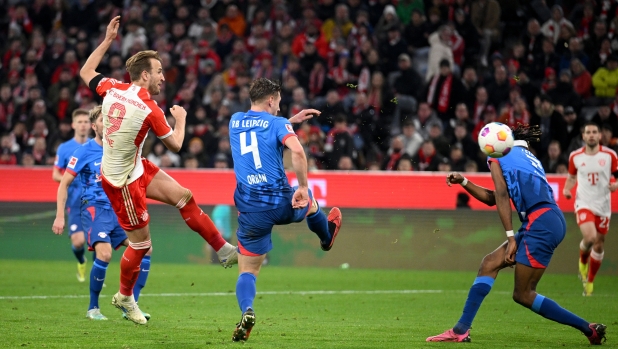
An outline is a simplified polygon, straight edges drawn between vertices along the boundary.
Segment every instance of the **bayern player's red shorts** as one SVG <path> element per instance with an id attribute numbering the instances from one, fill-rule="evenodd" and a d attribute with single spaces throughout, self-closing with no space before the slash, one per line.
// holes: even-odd
<path id="1" fill-rule="evenodd" d="M 606 217 L 598 216 L 593 213 L 587 209 L 581 209 L 576 212 L 577 225 L 589 222 L 593 222 L 598 233 L 605 235 L 608 231 L 610 222 L 610 217 Z"/>
<path id="2" fill-rule="evenodd" d="M 120 226 L 126 231 L 130 231 L 145 227 L 149 222 L 149 215 L 147 210 L 146 197 L 147 188 L 153 178 L 159 171 L 158 167 L 143 157 L 141 160 L 144 168 L 144 173 L 138 179 L 127 185 L 121 188 L 113 187 L 102 175 L 102 186 L 111 203 L 113 209 L 117 216 Z"/>

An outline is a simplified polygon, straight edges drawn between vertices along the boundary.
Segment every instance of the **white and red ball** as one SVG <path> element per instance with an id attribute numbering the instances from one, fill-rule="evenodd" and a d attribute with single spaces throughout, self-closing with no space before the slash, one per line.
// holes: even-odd
<path id="1" fill-rule="evenodd" d="M 514 143 L 514 137 L 511 128 L 504 124 L 497 122 L 493 122 L 485 125 L 478 134 L 478 143 L 481 150 L 490 157 L 495 158 L 500 158 L 508 154 L 513 147 Z"/>

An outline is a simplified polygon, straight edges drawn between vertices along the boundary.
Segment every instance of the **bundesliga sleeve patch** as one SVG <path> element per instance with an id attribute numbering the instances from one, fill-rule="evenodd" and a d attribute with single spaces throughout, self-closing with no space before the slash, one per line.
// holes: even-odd
<path id="1" fill-rule="evenodd" d="M 78 158 L 72 156 L 67 166 L 69 168 L 74 169 L 75 166 L 78 160 Z"/>
<path id="2" fill-rule="evenodd" d="M 292 125 L 288 124 L 285 125 L 287 130 L 291 133 L 295 133 L 294 132 Z"/>

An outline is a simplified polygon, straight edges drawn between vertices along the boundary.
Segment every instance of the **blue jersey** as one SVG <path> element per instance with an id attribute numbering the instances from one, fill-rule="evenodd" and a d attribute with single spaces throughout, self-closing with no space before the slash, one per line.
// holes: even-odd
<path id="1" fill-rule="evenodd" d="M 494 161 L 500 164 L 507 186 L 509 195 L 519 215 L 520 220 L 523 222 L 531 209 L 540 204 L 551 204 L 556 205 L 552 190 L 546 178 L 544 170 L 540 162 L 527 148 L 515 145 L 508 155 L 498 160 L 491 158 L 487 161 Z"/>
<path id="2" fill-rule="evenodd" d="M 77 177 L 75 181 L 81 182 L 82 190 L 81 197 L 82 206 L 94 206 L 111 210 L 112 206 L 107 196 L 102 187 L 100 174 L 100 170 L 103 152 L 103 147 L 93 139 L 76 149 L 73 155 L 74 163 L 67 168 L 69 172 Z"/>
<path id="3" fill-rule="evenodd" d="M 287 138 L 296 135 L 289 121 L 285 118 L 274 116 L 266 112 L 259 112 L 249 111 L 245 113 L 240 112 L 233 114 L 229 124 L 230 141 L 237 184 L 234 196 L 236 207 L 241 212 L 258 212 L 274 209 L 287 204 L 291 204 L 292 189 L 288 182 L 283 164 L 283 158 L 284 143 Z"/>
<path id="4" fill-rule="evenodd" d="M 72 156 L 75 150 L 82 145 L 73 138 L 63 143 L 58 147 L 56 156 L 54 166 L 63 172 L 75 164 Z M 80 181 L 74 180 L 68 189 L 68 195 L 66 205 L 66 207 L 73 207 L 80 208 L 81 194 L 82 190 Z"/>

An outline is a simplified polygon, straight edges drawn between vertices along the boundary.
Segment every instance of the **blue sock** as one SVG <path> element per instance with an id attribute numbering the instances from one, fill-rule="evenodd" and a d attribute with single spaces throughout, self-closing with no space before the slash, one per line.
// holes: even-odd
<path id="1" fill-rule="evenodd" d="M 73 246 L 72 245 L 72 249 L 75 256 L 80 264 L 83 264 L 85 261 L 84 255 L 85 251 L 84 247 L 78 248 L 78 249 Z"/>
<path id="2" fill-rule="evenodd" d="M 239 275 L 236 287 L 236 293 L 238 302 L 241 312 L 245 312 L 249 308 L 253 308 L 253 301 L 255 297 L 256 293 L 256 278 L 253 274 L 245 272 Z"/>
<path id="3" fill-rule="evenodd" d="M 563 308 L 554 301 L 539 294 L 538 293 L 531 307 L 531 310 L 540 315 L 550 320 L 576 328 L 588 336 L 592 335 L 592 331 L 589 327 L 589 323 L 583 319 Z"/>
<path id="4" fill-rule="evenodd" d="M 107 268 L 109 263 L 102 261 L 96 258 L 91 269 L 90 278 L 90 304 L 88 310 L 95 308 L 99 308 L 99 296 L 102 289 L 105 278 Z"/>
<path id="5" fill-rule="evenodd" d="M 150 268 L 150 256 L 147 255 L 143 257 L 141 262 L 139 275 L 133 290 L 134 298 L 137 303 L 139 296 L 142 289 L 145 285 L 147 280 Z"/>
<path id="6" fill-rule="evenodd" d="M 318 206 L 318 211 L 306 217 L 307 224 L 310 230 L 318 236 L 322 242 L 327 243 L 331 240 L 331 234 L 330 234 L 328 221 L 326 215 L 321 211 Z"/>
<path id="7" fill-rule="evenodd" d="M 484 299 L 490 291 L 495 280 L 494 278 L 487 276 L 478 276 L 469 291 L 468 297 L 465 304 L 462 315 L 457 324 L 454 326 L 453 331 L 457 334 L 463 334 L 470 329 L 472 323 Z"/>

